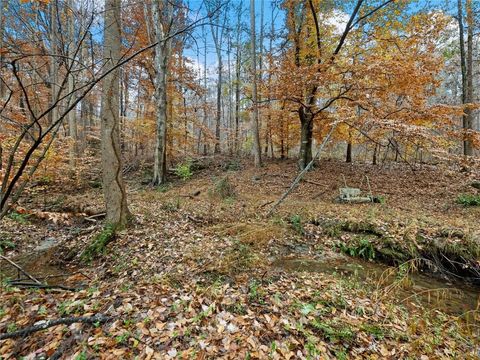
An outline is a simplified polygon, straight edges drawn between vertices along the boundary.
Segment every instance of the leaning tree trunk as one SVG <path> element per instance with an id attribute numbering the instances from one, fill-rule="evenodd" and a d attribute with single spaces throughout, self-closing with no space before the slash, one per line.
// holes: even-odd
<path id="1" fill-rule="evenodd" d="M 5 26 L 5 18 L 4 14 L 5 0 L 0 0 L 0 10 L 1 8 L 0 15 L 0 49 L 4 48 L 3 47 L 3 43 Z M 3 81 L 0 81 L 0 102 L 3 107 L 3 101 L 5 97 L 6 89 L 5 85 L 4 85 Z M 0 64 L 3 64 L 3 52 L 0 51 Z M 1 69 L 0 67 L 0 71 L 1 73 Z M 1 146 L 0 144 L 0 148 L 1 150 Z"/>
<path id="2" fill-rule="evenodd" d="M 123 227 L 127 225 L 130 215 L 127 205 L 127 201 L 125 187 L 122 176 L 122 160 L 120 150 L 119 117 L 119 95 L 120 91 L 119 74 L 119 70 L 117 69 L 106 76 L 103 81 L 102 101 L 101 112 L 101 129 L 103 184 L 103 189 L 106 207 L 106 222 L 116 227 Z M 120 30 L 120 8 L 121 0 L 106 0 L 105 4 L 104 21 L 105 25 L 104 40 L 104 59 L 106 60 L 105 71 L 107 71 L 117 64 L 120 58 L 121 39 Z"/>

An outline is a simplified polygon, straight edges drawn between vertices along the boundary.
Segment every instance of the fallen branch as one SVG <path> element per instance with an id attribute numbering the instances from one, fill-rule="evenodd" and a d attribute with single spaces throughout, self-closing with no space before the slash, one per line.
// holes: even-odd
<path id="1" fill-rule="evenodd" d="M 304 179 L 300 180 L 303 182 L 309 183 L 311 184 L 320 186 L 324 186 L 325 185 L 311 180 Z"/>
<path id="2" fill-rule="evenodd" d="M 2 340 L 14 338 L 25 337 L 35 332 L 47 329 L 48 328 L 59 325 L 70 325 L 76 323 L 94 324 L 97 323 L 104 323 L 110 320 L 112 318 L 101 314 L 95 314 L 97 315 L 86 317 L 73 317 L 50 320 L 45 321 L 39 324 L 16 331 L 0 335 L 0 340 Z"/>
<path id="3" fill-rule="evenodd" d="M 327 135 L 320 146 L 312 159 L 307 165 L 297 176 L 294 180 L 291 185 L 287 190 L 278 200 L 271 208 L 267 214 L 269 217 L 276 209 L 285 199 L 290 193 L 298 184 L 302 179 L 305 174 L 309 171 L 313 164 L 319 157 L 324 148 L 338 124 L 338 122 L 335 122 Z"/>
<path id="4" fill-rule="evenodd" d="M 103 213 L 94 214 L 90 216 L 83 218 L 88 221 L 95 222 L 97 221 L 96 218 L 106 217 L 106 213 L 105 212 L 101 212 Z"/>
<path id="5" fill-rule="evenodd" d="M 11 260 L 6 257 L 2 255 L 0 255 L 0 258 L 6 261 L 21 272 L 27 277 L 31 280 L 38 284 L 40 284 L 42 283 L 27 272 L 17 264 Z"/>
<path id="6" fill-rule="evenodd" d="M 44 289 L 59 289 L 69 291 L 77 291 L 81 289 L 79 288 L 74 288 L 61 285 L 54 285 L 42 284 L 32 283 L 20 281 L 9 281 L 8 284 L 15 287 L 31 288 Z"/>

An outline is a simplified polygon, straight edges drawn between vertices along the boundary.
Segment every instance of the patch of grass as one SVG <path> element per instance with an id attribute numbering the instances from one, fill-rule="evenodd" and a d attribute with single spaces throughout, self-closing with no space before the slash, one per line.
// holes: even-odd
<path id="1" fill-rule="evenodd" d="M 175 200 L 171 201 L 169 201 L 161 205 L 161 209 L 167 212 L 173 213 L 174 212 L 178 212 L 176 211 L 180 210 L 181 206 L 180 198 L 178 196 Z"/>
<path id="2" fill-rule="evenodd" d="M 166 183 L 162 184 L 161 184 L 156 188 L 158 192 L 162 193 L 166 193 L 167 191 L 171 189 L 171 184 L 169 183 L 164 184 Z"/>
<path id="3" fill-rule="evenodd" d="M 361 329 L 367 333 L 371 335 L 376 339 L 378 340 L 382 340 L 385 336 L 385 331 L 380 327 L 376 325 L 364 324 Z"/>
<path id="4" fill-rule="evenodd" d="M 193 176 L 192 167 L 192 161 L 189 159 L 184 162 L 177 165 L 175 169 L 175 174 L 183 180 L 185 181 L 189 179 Z"/>
<path id="5" fill-rule="evenodd" d="M 289 221 L 295 231 L 300 235 L 305 235 L 305 231 L 302 223 L 302 219 L 300 215 L 296 214 L 290 217 Z"/>
<path id="6" fill-rule="evenodd" d="M 215 182 L 214 186 L 210 191 L 210 195 L 214 197 L 217 197 L 224 200 L 230 198 L 236 198 L 237 194 L 235 188 L 235 187 L 230 181 L 228 177 L 227 176 Z"/>
<path id="7" fill-rule="evenodd" d="M 106 225 L 102 231 L 96 236 L 92 242 L 83 252 L 80 257 L 83 261 L 88 262 L 92 260 L 99 255 L 104 254 L 106 247 L 110 242 L 114 240 L 115 236 L 115 227 L 112 225 Z"/>
<path id="8" fill-rule="evenodd" d="M 480 195 L 466 194 L 462 194 L 457 197 L 457 203 L 462 205 L 466 207 L 479 206 L 480 206 Z"/>
<path id="9" fill-rule="evenodd" d="M 332 322 L 332 323 L 323 322 L 316 319 L 312 321 L 311 320 L 310 325 L 318 331 L 320 331 L 327 340 L 332 342 L 343 341 L 348 341 L 354 338 L 354 333 L 352 329 L 348 325 L 344 324 L 340 324 Z"/>

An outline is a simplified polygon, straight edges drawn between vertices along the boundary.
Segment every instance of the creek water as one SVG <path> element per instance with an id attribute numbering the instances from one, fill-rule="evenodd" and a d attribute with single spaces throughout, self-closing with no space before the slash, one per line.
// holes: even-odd
<path id="1" fill-rule="evenodd" d="M 59 266 L 54 264 L 56 258 L 57 247 L 58 243 L 53 238 L 47 238 L 38 245 L 33 251 L 14 257 L 12 260 L 24 270 L 35 278 L 51 285 L 55 285 L 60 282 L 61 283 L 66 274 L 65 270 Z M 0 261 L 0 274 L 3 278 L 18 279 L 24 279 L 27 281 L 31 281 L 14 267 L 4 261 Z"/>
<path id="2" fill-rule="evenodd" d="M 271 266 L 288 272 L 302 271 L 335 275 L 363 283 L 381 291 L 391 290 L 399 301 L 407 306 L 421 306 L 427 309 L 437 309 L 452 315 L 460 315 L 479 308 L 480 288 L 459 282 L 454 283 L 423 273 L 402 273 L 401 269 L 387 266 L 377 262 L 342 256 L 340 257 L 319 259 L 286 257 L 275 260 Z"/>

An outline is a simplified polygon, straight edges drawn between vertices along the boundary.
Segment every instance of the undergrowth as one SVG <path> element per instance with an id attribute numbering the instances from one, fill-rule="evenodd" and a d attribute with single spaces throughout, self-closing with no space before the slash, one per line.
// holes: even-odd
<path id="1" fill-rule="evenodd" d="M 231 183 L 228 177 L 224 177 L 219 180 L 215 182 L 214 186 L 209 192 L 212 197 L 217 197 L 224 200 L 228 199 L 232 199 L 236 198 L 237 193 L 236 192 L 235 186 Z"/>
<path id="2" fill-rule="evenodd" d="M 115 227 L 112 225 L 106 225 L 102 231 L 99 234 L 98 233 L 90 244 L 82 253 L 80 257 L 83 261 L 88 262 L 92 261 L 96 257 L 101 254 L 105 253 L 106 247 L 110 242 L 114 240 L 115 236 Z"/>
<path id="3" fill-rule="evenodd" d="M 480 195 L 466 194 L 460 194 L 457 199 L 457 203 L 462 205 L 465 206 L 480 206 Z"/>

